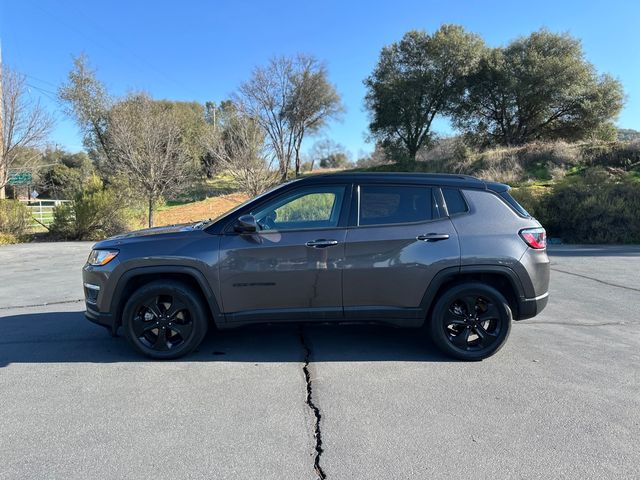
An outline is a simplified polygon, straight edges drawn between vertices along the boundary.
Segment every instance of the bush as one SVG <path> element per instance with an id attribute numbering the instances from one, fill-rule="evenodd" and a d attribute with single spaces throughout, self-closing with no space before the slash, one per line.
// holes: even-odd
<path id="1" fill-rule="evenodd" d="M 619 176 L 611 175 L 602 170 L 592 170 L 586 172 L 584 176 L 570 176 L 548 189 L 519 188 L 512 191 L 514 197 L 534 216 L 542 223 L 551 237 L 558 237 L 569 243 L 640 243 L 640 183 L 627 175 Z M 536 193 L 547 189 L 548 193 Z"/>
<path id="2" fill-rule="evenodd" d="M 0 232 L 0 245 L 8 245 L 13 244 L 20 243 L 20 239 L 14 235 L 12 234 L 4 233 Z"/>
<path id="3" fill-rule="evenodd" d="M 27 207 L 16 200 L 0 200 L 0 232 L 2 233 L 11 235 L 15 237 L 20 237 L 24 235 L 28 232 L 32 221 L 32 217 Z"/>
<path id="4" fill-rule="evenodd" d="M 636 140 L 631 142 L 611 142 L 589 143 L 581 146 L 581 155 L 583 159 L 583 164 L 587 166 L 596 166 L 618 168 L 626 170 L 636 167 L 640 165 L 640 141 Z"/>
<path id="5" fill-rule="evenodd" d="M 127 224 L 122 203 L 113 189 L 105 188 L 101 180 L 95 174 L 87 181 L 83 187 L 75 196 L 71 204 L 61 205 L 54 210 L 54 220 L 50 230 L 53 235 L 59 238 L 71 240 L 97 240 L 117 234 L 127 230 Z"/>
<path id="6" fill-rule="evenodd" d="M 43 171 L 40 176 L 39 187 L 42 192 L 49 195 L 53 198 L 60 199 L 65 199 L 72 198 L 82 187 L 82 172 L 78 169 L 71 168 L 63 164 L 56 164 Z"/>

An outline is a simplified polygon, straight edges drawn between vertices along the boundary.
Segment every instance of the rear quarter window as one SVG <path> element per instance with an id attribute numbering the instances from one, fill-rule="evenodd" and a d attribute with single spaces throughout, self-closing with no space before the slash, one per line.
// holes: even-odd
<path id="1" fill-rule="evenodd" d="M 499 194 L 511 207 L 513 209 L 520 215 L 524 217 L 531 217 L 531 216 L 524 207 L 521 206 L 508 192 L 509 191 L 504 191 Z"/>
<path id="2" fill-rule="evenodd" d="M 441 188 L 449 216 L 450 215 L 453 215 L 467 212 L 469 209 L 467 204 L 462 194 L 459 189 L 455 188 Z"/>

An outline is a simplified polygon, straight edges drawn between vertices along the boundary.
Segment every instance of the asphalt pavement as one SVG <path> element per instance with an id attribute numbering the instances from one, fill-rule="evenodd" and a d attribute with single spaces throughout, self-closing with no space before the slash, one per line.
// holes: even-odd
<path id="1" fill-rule="evenodd" d="M 107 331 L 84 320 L 80 269 L 89 252 L 91 243 L 43 243 L 0 247 L 0 479 L 74 479 L 99 478 L 318 479 L 314 463 L 320 448 L 319 465 L 327 479 L 472 479 L 631 479 L 640 477 L 640 247 L 552 246 L 551 300 L 546 310 L 534 319 L 515 323 L 506 346 L 490 359 L 472 364 L 446 359 L 416 331 L 373 326 L 289 326 L 255 327 L 211 333 L 196 353 L 180 361 L 154 362 L 135 355 L 122 337 L 112 338 Z"/>

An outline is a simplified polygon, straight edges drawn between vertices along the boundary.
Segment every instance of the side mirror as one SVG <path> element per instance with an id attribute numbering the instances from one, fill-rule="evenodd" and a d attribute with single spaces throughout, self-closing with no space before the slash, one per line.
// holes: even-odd
<path id="1" fill-rule="evenodd" d="M 239 217 L 236 221 L 234 225 L 234 231 L 240 233 L 252 233 L 257 231 L 258 229 L 257 221 L 253 215 L 246 214 Z"/>

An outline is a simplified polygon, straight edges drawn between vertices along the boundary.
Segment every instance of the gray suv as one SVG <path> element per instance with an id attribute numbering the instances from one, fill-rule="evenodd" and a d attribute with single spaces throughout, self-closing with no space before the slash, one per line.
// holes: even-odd
<path id="1" fill-rule="evenodd" d="M 117 236 L 96 244 L 83 269 L 87 319 L 107 327 L 115 336 L 120 326 L 135 350 L 157 359 L 177 358 L 197 348 L 212 323 L 220 330 L 256 323 L 307 322 L 377 322 L 403 327 L 425 327 L 442 352 L 463 360 L 482 360 L 499 350 L 509 336 L 511 321 L 532 318 L 544 308 L 548 299 L 549 267 L 544 229 L 509 194 L 507 185 L 482 181 L 469 176 L 430 174 L 345 173 L 313 176 L 289 182 L 255 198 L 216 219 L 189 225 L 154 228 Z"/>

